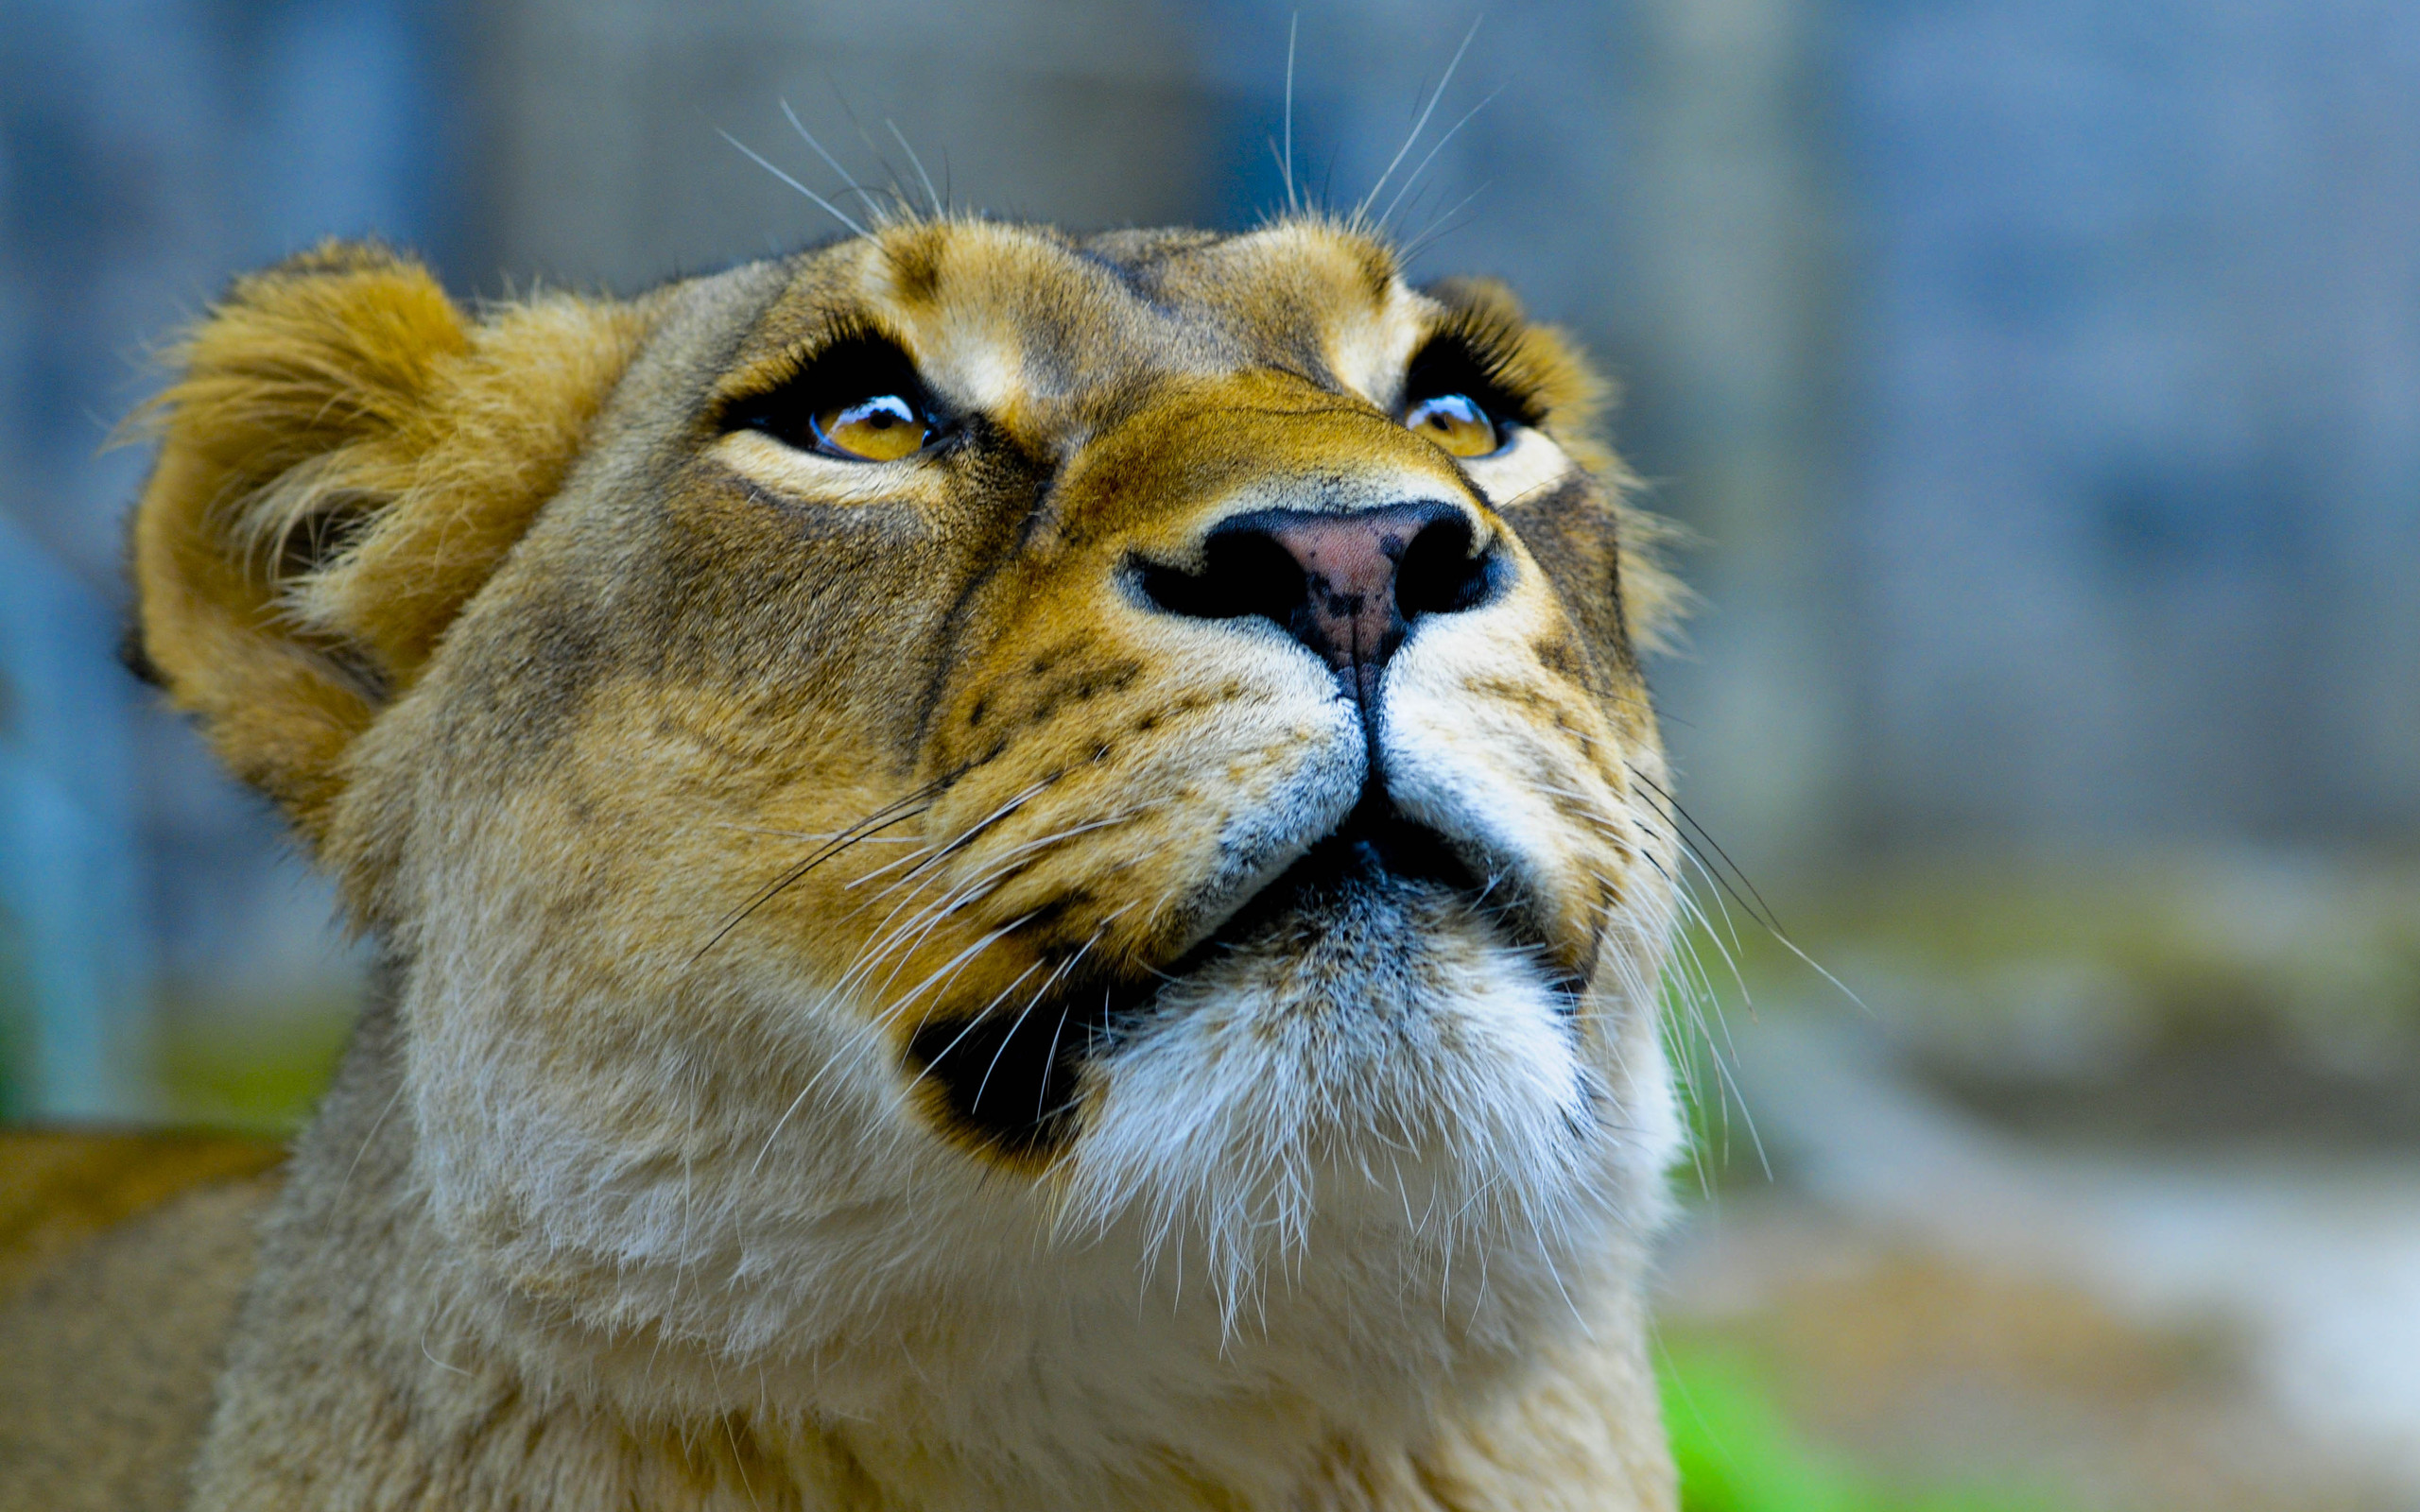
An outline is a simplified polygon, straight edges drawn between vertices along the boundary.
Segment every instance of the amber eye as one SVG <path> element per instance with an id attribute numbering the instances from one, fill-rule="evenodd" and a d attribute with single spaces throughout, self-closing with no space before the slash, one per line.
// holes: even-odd
<path id="1" fill-rule="evenodd" d="M 818 449 L 843 458 L 881 462 L 902 459 L 922 449 L 930 436 L 930 425 L 910 400 L 897 393 L 887 393 L 815 411 L 810 420 Z"/>
<path id="2" fill-rule="evenodd" d="M 1499 449 L 1498 430 L 1485 410 L 1468 395 L 1449 392 L 1416 402 L 1407 411 L 1403 419 L 1406 426 L 1436 443 L 1450 455 L 1460 457 L 1480 457 Z"/>

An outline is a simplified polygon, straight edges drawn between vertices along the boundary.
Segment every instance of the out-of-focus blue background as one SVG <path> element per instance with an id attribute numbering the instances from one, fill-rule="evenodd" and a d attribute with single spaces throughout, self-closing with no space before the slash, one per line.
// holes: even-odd
<path id="1" fill-rule="evenodd" d="M 1881 1233 L 1961 1262 L 2024 1249 L 1946 1219 L 1852 1130 L 1873 1087 L 1915 1098 L 1925 1148 L 1974 1135 L 2012 1191 L 2082 1191 L 2050 1153 L 2165 1175 L 2153 1212 L 2221 1150 L 2225 1193 L 2377 1180 L 2310 1221 L 2390 1233 L 2368 1314 L 2266 1314 L 2213 1282 L 2127 1300 L 2109 1225 L 2014 1265 L 2153 1335 L 2361 1332 L 2420 1348 L 2420 1243 L 2389 1221 L 2420 1146 L 2420 7 L 2390 0 L 1537 0 L 1487 16 L 1386 194 L 1419 273 L 1495 272 L 1583 338 L 1626 388 L 1615 438 L 1696 541 L 1681 564 L 1704 599 L 1685 651 L 1653 669 L 1688 804 L 1865 1008 L 1857 1010 L 1755 928 L 1698 941 L 1731 1020 L 1693 1038 L 1711 1149 L 1754 1143 L 1804 1211 L 1750 1194 L 1733 1255 L 1804 1253 Z M 360 988 L 362 960 L 261 803 L 218 778 L 192 734 L 118 669 L 123 517 L 147 458 L 105 443 L 158 380 L 147 356 L 235 273 L 340 232 L 418 249 L 466 299 L 554 283 L 625 290 L 823 236 L 830 223 L 719 139 L 724 129 L 832 196 L 841 181 L 783 121 L 783 99 L 866 182 L 908 169 L 893 123 L 959 204 L 1073 224 L 1251 221 L 1275 204 L 1290 7 L 1272 0 L 698 1 L 15 0 L 0 15 L 0 1111 L 14 1117 L 279 1123 L 308 1099 Z M 1292 118 L 1299 177 L 1329 204 L 1350 206 L 1392 159 L 1474 18 L 1465 2 L 1346 0 L 1300 9 Z M 2420 1487 L 2420 1376 L 2346 1355 L 2281 1364 L 2244 1345 L 2247 1401 L 2396 1486 Z M 2234 1491 L 2105 1467 L 2082 1475 L 2108 1503 L 2222 1505 Z M 2175 1248 L 2182 1276 L 2242 1230 L 2219 1228 Z M 2342 1438 L 2328 1379 L 2375 1409 Z M 2148 1460 L 2214 1454 L 2144 1430 Z M 1674 1315 L 1704 1300 L 1683 1256 Z M 2244 1438 L 2217 1406 L 2208 1442 Z"/>

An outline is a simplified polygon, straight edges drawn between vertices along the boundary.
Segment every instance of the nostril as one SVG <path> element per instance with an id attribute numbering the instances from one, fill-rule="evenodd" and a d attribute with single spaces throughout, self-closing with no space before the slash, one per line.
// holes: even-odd
<path id="1" fill-rule="evenodd" d="M 1407 623 L 1427 614 L 1462 611 L 1478 607 L 1490 596 L 1494 553 L 1472 557 L 1473 527 L 1468 517 L 1457 510 L 1430 518 L 1407 544 L 1396 566 L 1394 588 L 1399 611 Z"/>
<path id="2" fill-rule="evenodd" d="M 1413 622 L 1426 615 L 1475 609 L 1487 600 L 1499 575 L 1494 552 L 1471 558 L 1478 524 L 1468 512 L 1439 502 L 1426 501 L 1342 514 L 1280 509 L 1255 511 L 1223 521 L 1203 539 L 1200 569 L 1142 561 L 1134 564 L 1141 593 L 1164 611 L 1200 619 L 1267 618 L 1321 657 L 1366 699 L 1374 696 L 1377 672 L 1401 645 Z"/>
<path id="3" fill-rule="evenodd" d="M 1203 569 L 1198 574 L 1165 565 L 1145 563 L 1140 570 L 1140 585 L 1145 596 L 1163 610 L 1191 618 L 1224 619 L 1261 615 L 1285 627 L 1308 595 L 1305 576 L 1297 559 L 1274 537 L 1256 529 L 1217 531 L 1205 541 Z"/>

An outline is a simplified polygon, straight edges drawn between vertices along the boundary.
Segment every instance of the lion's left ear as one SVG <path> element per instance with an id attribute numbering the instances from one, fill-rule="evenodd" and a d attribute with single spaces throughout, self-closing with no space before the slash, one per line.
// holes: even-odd
<path id="1" fill-rule="evenodd" d="M 351 742 L 418 678 L 446 628 L 562 481 L 596 410 L 631 357 L 644 322 L 632 306 L 557 297 L 504 306 L 478 320 L 459 310 L 424 267 L 379 248 L 335 243 L 240 282 L 173 353 L 178 378 L 141 418 L 161 443 L 132 526 L 143 650 L 176 703 L 198 715 L 223 761 L 279 801 L 309 840 L 319 842 Z"/>

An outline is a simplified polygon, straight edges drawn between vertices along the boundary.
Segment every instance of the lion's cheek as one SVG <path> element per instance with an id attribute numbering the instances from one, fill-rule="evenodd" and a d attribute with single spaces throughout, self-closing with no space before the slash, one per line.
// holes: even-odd
<path id="1" fill-rule="evenodd" d="M 959 775 L 924 823 L 928 842 L 951 850 L 936 873 L 962 912 L 991 927 L 1010 925 L 1041 950 L 1086 949 L 1114 960 L 1161 960 L 1186 948 L 1343 818 L 1367 779 L 1367 744 L 1357 713 L 1324 669 L 1270 626 L 1263 636 L 1182 625 L 1124 636 L 1103 635 L 1084 647 L 997 654 L 971 673 L 951 704 L 958 744 L 938 735 L 934 765 Z M 989 745 L 967 738 L 987 730 Z"/>
<path id="2" fill-rule="evenodd" d="M 1552 650 L 1562 643 L 1564 621 L 1534 570 L 1505 604 L 1416 634 L 1391 665 L 1383 696 L 1380 744 L 1392 792 L 1408 816 L 1450 833 L 1472 836 L 1482 872 L 1522 891 L 1541 920 L 1560 970 L 1581 978 L 1590 973 L 1607 922 L 1638 893 L 1660 885 L 1651 866 L 1640 864 L 1644 835 L 1634 821 L 1634 782 L 1621 743 L 1586 690 L 1558 671 Z"/>

